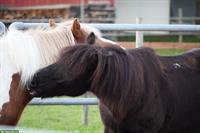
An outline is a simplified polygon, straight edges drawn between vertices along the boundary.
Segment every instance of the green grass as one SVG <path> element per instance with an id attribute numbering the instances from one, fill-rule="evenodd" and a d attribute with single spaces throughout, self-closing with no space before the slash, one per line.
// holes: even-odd
<path id="1" fill-rule="evenodd" d="M 187 50 L 181 49 L 172 49 L 174 50 L 170 49 L 156 49 L 156 53 L 159 53 L 157 54 L 165 56 L 174 55 L 179 55 L 185 52 Z"/>
<path id="2" fill-rule="evenodd" d="M 144 36 L 144 42 L 178 42 L 178 36 Z M 200 42 L 200 37 L 196 36 L 183 36 L 183 42 Z M 135 36 L 124 36 L 122 37 L 117 37 L 117 40 L 120 41 L 131 42 L 135 42 Z"/>
<path id="3" fill-rule="evenodd" d="M 19 131 L 15 130 L 0 130 L 0 133 L 19 133 Z"/>
<path id="4" fill-rule="evenodd" d="M 103 126 L 100 119 L 98 106 L 90 106 L 89 111 L 89 124 L 86 126 L 82 124 L 82 122 L 83 106 L 28 106 L 25 110 L 20 121 L 18 125 L 19 127 L 30 128 L 45 129 L 61 131 L 66 131 L 84 133 L 102 133 L 103 131 Z"/>
<path id="5" fill-rule="evenodd" d="M 30 128 L 45 129 L 61 131 L 66 131 L 82 133 L 102 133 L 103 131 L 103 126 L 99 115 L 99 111 L 98 106 L 90 106 L 89 111 L 89 125 L 86 126 L 82 124 L 82 118 L 83 110 L 82 106 L 28 106 L 25 110 L 20 121 L 18 126 L 21 127 Z M 186 50 L 181 50 L 177 49 L 175 50 L 157 49 L 156 52 L 161 55 L 177 55 L 182 53 Z"/>

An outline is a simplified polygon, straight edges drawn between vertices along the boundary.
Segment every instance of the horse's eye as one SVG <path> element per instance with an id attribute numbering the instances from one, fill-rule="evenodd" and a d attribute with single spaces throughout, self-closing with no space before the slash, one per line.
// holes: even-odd
<path id="1" fill-rule="evenodd" d="M 38 82 L 36 80 L 32 80 L 30 84 L 31 89 L 32 88 L 36 88 L 38 86 Z"/>

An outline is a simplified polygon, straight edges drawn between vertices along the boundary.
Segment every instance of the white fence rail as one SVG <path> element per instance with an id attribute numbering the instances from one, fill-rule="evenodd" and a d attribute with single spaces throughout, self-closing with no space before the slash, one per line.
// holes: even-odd
<path id="1" fill-rule="evenodd" d="M 101 30 L 112 31 L 170 31 L 192 32 L 190 31 L 196 32 L 200 32 L 200 25 L 189 25 L 169 24 L 110 24 L 100 23 L 97 23 L 93 24 L 87 24 L 93 26 Z M 30 28 L 34 28 L 40 26 L 48 28 L 48 23 L 27 23 L 19 22 L 15 22 L 10 25 L 9 29 L 11 28 L 15 28 L 21 30 L 27 29 Z"/>
<path id="2" fill-rule="evenodd" d="M 182 32 L 193 32 L 200 33 L 200 25 L 191 25 L 175 24 L 171 25 L 173 24 L 116 24 L 96 23 L 94 24 L 87 24 L 97 28 L 104 31 L 136 31 L 136 47 L 140 47 L 143 46 L 143 42 L 144 38 L 143 37 L 143 33 L 138 31 L 165 31 Z M 29 28 L 35 28 L 39 26 L 41 27 L 48 28 L 48 23 L 27 23 L 19 22 L 15 22 L 10 25 L 9 29 L 12 29 L 25 30 Z M 181 34 L 179 38 L 182 38 Z M 182 42 L 181 40 L 180 42 Z"/>
<path id="3" fill-rule="evenodd" d="M 98 105 L 98 100 L 95 98 L 48 98 L 44 99 L 37 98 L 33 99 L 30 103 L 30 105 Z"/>

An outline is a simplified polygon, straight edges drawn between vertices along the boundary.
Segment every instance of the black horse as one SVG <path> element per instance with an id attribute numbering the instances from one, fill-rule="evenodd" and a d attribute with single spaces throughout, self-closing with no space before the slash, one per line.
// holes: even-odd
<path id="1" fill-rule="evenodd" d="M 125 50 L 117 46 L 109 46 L 101 47 L 94 45 L 78 45 L 80 46 L 69 47 L 63 50 L 61 57 L 57 62 L 41 70 L 35 74 L 29 86 L 31 94 L 37 97 L 49 97 L 65 95 L 70 96 L 78 96 L 88 91 L 93 93 L 100 99 L 100 111 L 103 122 L 105 126 L 105 133 L 200 133 L 200 50 L 190 51 L 182 55 L 169 57 L 159 56 L 150 48 L 144 48 Z"/>

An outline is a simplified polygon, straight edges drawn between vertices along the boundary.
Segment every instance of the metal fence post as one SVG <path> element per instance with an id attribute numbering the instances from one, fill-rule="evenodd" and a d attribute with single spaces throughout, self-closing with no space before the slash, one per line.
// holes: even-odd
<path id="1" fill-rule="evenodd" d="M 84 125 L 88 125 L 88 118 L 89 110 L 89 106 L 87 105 L 83 105 L 83 120 L 82 120 Z M 84 97 L 87 98 L 88 97 L 88 93 L 84 94 Z"/>
<path id="2" fill-rule="evenodd" d="M 178 11 L 178 23 L 180 24 L 184 23 L 182 21 L 183 17 L 183 13 L 181 8 L 179 8 Z M 183 37 L 180 31 L 179 36 L 179 43 L 182 43 L 183 41 Z"/>
<path id="3" fill-rule="evenodd" d="M 85 19 L 84 15 L 85 13 L 84 4 L 84 0 L 80 0 L 80 18 L 83 23 Z"/>
<path id="4" fill-rule="evenodd" d="M 138 48 L 143 46 L 143 31 L 136 31 L 136 42 L 135 47 Z M 141 24 L 142 22 L 142 18 L 136 18 L 136 24 Z"/>

